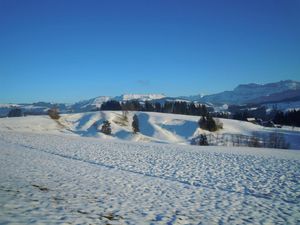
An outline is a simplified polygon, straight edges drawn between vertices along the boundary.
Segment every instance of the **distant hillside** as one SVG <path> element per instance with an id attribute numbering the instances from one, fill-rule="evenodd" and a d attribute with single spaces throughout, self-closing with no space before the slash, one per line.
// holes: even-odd
<path id="1" fill-rule="evenodd" d="M 277 102 L 284 101 L 293 97 L 295 98 L 300 97 L 300 82 L 289 80 L 285 80 L 287 81 L 282 81 L 274 83 L 270 83 L 261 85 L 252 83 L 253 84 L 245 84 L 237 86 L 233 91 L 225 91 L 217 94 L 207 95 L 199 99 L 199 101 L 210 102 L 216 104 L 235 104 L 258 103 L 265 103 L 269 101 Z"/>

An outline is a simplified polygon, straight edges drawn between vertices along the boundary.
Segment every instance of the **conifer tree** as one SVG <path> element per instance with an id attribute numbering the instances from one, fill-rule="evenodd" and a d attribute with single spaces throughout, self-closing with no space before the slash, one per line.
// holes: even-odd
<path id="1" fill-rule="evenodd" d="M 209 144 L 208 143 L 207 136 L 205 134 L 201 134 L 200 136 L 199 145 L 204 146 L 208 146 Z"/>
<path id="2" fill-rule="evenodd" d="M 140 131 L 139 128 L 139 121 L 137 116 L 136 113 L 133 117 L 132 128 L 134 133 L 136 133 Z"/>
<path id="3" fill-rule="evenodd" d="M 103 123 L 102 127 L 101 128 L 101 132 L 107 135 L 110 135 L 112 131 L 111 129 L 111 125 L 109 121 L 107 120 L 106 119 Z"/>
<path id="4" fill-rule="evenodd" d="M 218 130 L 218 127 L 214 119 L 208 114 L 207 116 L 201 116 L 200 120 L 198 122 L 200 128 L 206 130 L 213 132 Z"/>

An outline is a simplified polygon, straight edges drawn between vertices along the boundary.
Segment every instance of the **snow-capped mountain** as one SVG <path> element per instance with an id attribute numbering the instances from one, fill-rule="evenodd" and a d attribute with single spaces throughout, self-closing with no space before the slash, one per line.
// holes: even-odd
<path id="1" fill-rule="evenodd" d="M 160 99 L 168 97 L 167 96 L 163 94 L 124 94 L 122 95 L 114 98 L 115 100 L 126 101 L 134 100 L 145 101 L 150 101 Z"/>
<path id="2" fill-rule="evenodd" d="M 110 100 L 114 98 L 113 97 L 105 96 L 98 96 L 98 97 L 90 99 L 77 102 L 73 104 L 68 107 L 68 111 L 75 112 L 82 112 L 95 110 L 101 107 L 102 103 Z"/>
<path id="3" fill-rule="evenodd" d="M 225 91 L 217 94 L 207 95 L 199 99 L 199 101 L 209 102 L 217 104 L 237 104 L 258 103 L 270 101 L 283 101 L 292 97 L 294 98 L 298 96 L 300 97 L 300 82 L 290 80 L 280 81 L 280 82 L 264 84 L 263 85 L 251 83 L 252 84 L 243 84 L 238 86 L 232 91 Z"/>
<path id="4" fill-rule="evenodd" d="M 201 99 L 206 95 L 200 94 L 196 94 L 198 95 L 185 96 L 181 96 L 177 98 L 182 99 L 189 101 L 193 101 L 198 102 L 196 101 L 201 101 Z"/>

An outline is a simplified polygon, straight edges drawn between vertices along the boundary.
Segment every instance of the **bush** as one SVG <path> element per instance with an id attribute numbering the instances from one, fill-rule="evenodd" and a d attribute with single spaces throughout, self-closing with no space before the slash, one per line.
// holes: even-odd
<path id="1" fill-rule="evenodd" d="M 248 147 L 261 147 L 261 144 L 259 138 L 256 136 L 251 136 L 249 142 L 248 143 Z"/>
<path id="2" fill-rule="evenodd" d="M 201 135 L 193 139 L 192 138 L 191 145 L 209 146 L 207 145 L 209 145 L 208 143 L 207 136 L 205 134 L 201 134 Z"/>
<path id="3" fill-rule="evenodd" d="M 59 112 L 57 108 L 53 108 L 48 110 L 48 115 L 49 115 L 51 119 L 58 120 L 60 117 Z"/>
<path id="4" fill-rule="evenodd" d="M 222 129 L 223 125 L 219 120 L 217 122 L 209 115 L 205 116 L 202 116 L 199 121 L 198 124 L 199 122 L 199 127 L 202 129 L 207 130 L 213 132 L 219 130 L 217 129 Z"/>
<path id="5" fill-rule="evenodd" d="M 140 131 L 139 128 L 139 121 L 137 116 L 136 113 L 133 117 L 132 128 L 134 133 L 136 133 Z"/>
<path id="6" fill-rule="evenodd" d="M 123 115 L 119 115 L 117 114 L 113 121 L 114 123 L 119 125 L 122 126 L 128 126 L 128 111 L 124 111 L 123 109 L 122 114 Z"/>
<path id="7" fill-rule="evenodd" d="M 110 135 L 112 131 L 111 129 L 111 125 L 109 121 L 107 120 L 106 119 L 103 123 L 102 127 L 101 128 L 101 132 L 107 135 Z"/>
<path id="8" fill-rule="evenodd" d="M 203 134 L 200 135 L 199 145 L 204 146 L 208 146 L 207 136 Z"/>
<path id="9" fill-rule="evenodd" d="M 128 122 L 128 114 L 129 114 L 127 110 L 122 110 L 122 120 L 126 122 Z"/>

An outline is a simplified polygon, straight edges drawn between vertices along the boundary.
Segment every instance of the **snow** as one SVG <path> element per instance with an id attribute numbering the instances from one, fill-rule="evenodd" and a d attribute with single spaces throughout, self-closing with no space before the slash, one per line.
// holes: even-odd
<path id="1" fill-rule="evenodd" d="M 124 101 L 134 100 L 147 101 L 147 100 L 149 101 L 159 99 L 165 98 L 166 96 L 162 94 L 125 94 L 121 96 L 121 99 Z"/>
<path id="2" fill-rule="evenodd" d="M 0 118 L 0 224 L 143 224 L 219 224 L 300 224 L 300 151 L 256 148 L 211 146 L 203 147 L 189 145 L 190 138 L 207 131 L 199 130 L 197 122 L 200 117 L 169 114 L 138 112 L 129 112 L 127 122 L 122 121 L 122 113 L 107 111 L 73 114 L 63 114 L 58 121 L 51 120 L 48 116 L 32 116 L 16 118 Z M 250 123 L 223 119 L 224 129 L 218 133 L 250 134 L 254 131 L 267 132 L 274 131 L 274 128 L 264 128 Z M 111 121 L 113 133 L 110 137 L 97 131 L 102 122 L 107 119 Z M 140 121 L 141 134 L 133 135 L 131 129 L 131 117 L 136 113 Z M 294 145 L 299 143 L 299 131 L 284 126 L 281 130 L 288 137 L 294 137 Z"/>
<path id="3" fill-rule="evenodd" d="M 101 96 L 97 97 L 93 99 L 89 103 L 84 105 L 83 107 L 82 105 L 82 108 L 89 107 L 90 105 L 100 108 L 103 103 L 108 101 L 112 99 L 112 97 L 104 96 Z"/>
<path id="4" fill-rule="evenodd" d="M 179 145 L 109 140 L 75 136 L 61 133 L 51 134 L 41 130 L 40 134 L 27 131 L 12 131 L 2 129 L 0 133 L 0 224 L 12 223 L 33 224 L 56 224 L 60 223 L 85 224 L 197 224 L 278 224 L 296 224 L 300 222 L 300 201 L 299 197 L 300 181 L 300 152 L 291 150 L 260 149 L 250 148 L 200 147 Z"/>

